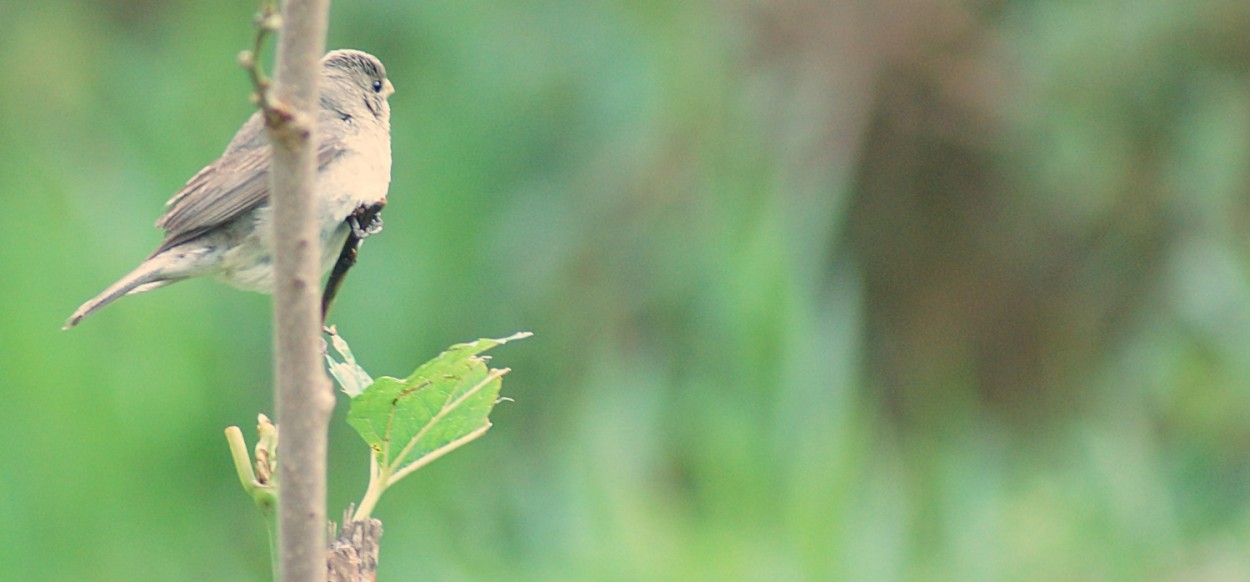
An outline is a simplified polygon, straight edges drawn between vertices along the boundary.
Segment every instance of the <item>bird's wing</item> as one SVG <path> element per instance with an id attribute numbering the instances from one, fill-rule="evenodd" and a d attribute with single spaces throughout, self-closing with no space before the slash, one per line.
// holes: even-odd
<path id="1" fill-rule="evenodd" d="M 157 227 L 166 230 L 166 238 L 154 252 L 153 256 L 239 217 L 267 200 L 269 195 L 269 173 L 271 150 L 266 140 L 251 147 L 231 147 L 218 159 L 193 176 L 182 189 L 167 202 L 167 210 L 156 222 Z M 323 135 L 317 151 L 317 168 L 323 168 L 343 152 L 342 140 L 328 139 Z"/>

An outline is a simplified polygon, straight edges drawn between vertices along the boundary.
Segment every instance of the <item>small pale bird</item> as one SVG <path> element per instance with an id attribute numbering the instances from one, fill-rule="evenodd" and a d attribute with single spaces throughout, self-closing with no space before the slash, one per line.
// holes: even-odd
<path id="1" fill-rule="evenodd" d="M 145 292 L 188 278 L 213 275 L 240 289 L 269 293 L 273 287 L 271 209 L 269 198 L 270 148 L 260 111 L 256 113 L 239 129 L 221 157 L 200 171 L 166 203 L 166 211 L 155 224 L 166 231 L 164 240 L 139 266 L 77 309 L 63 327 L 72 328 L 85 317 L 125 295 Z M 349 236 L 362 238 L 380 228 L 378 212 L 385 203 L 390 180 L 391 158 L 388 97 L 395 91 L 381 62 L 374 56 L 357 50 L 334 50 L 321 60 L 316 192 L 317 208 L 323 253 L 322 274 L 331 268 Z"/>

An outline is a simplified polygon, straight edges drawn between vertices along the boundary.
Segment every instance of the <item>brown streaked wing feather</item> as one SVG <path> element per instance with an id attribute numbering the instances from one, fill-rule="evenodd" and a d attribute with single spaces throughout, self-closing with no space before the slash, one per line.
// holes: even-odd
<path id="1" fill-rule="evenodd" d="M 269 192 L 270 147 L 266 143 L 263 147 L 229 150 L 220 158 L 196 174 L 167 204 L 167 211 L 156 221 L 156 226 L 167 231 L 165 239 L 151 256 L 158 254 L 239 217 L 267 200 Z M 341 144 L 336 140 L 325 140 L 318 148 L 317 164 L 321 169 L 342 152 Z"/>

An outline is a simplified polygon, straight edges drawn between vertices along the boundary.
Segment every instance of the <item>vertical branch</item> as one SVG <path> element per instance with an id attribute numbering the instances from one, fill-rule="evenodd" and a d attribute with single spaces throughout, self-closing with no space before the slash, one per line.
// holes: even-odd
<path id="1" fill-rule="evenodd" d="M 272 144 L 271 186 L 274 232 L 275 399 L 277 416 L 283 435 L 283 449 L 278 461 L 279 506 L 277 559 L 281 581 L 326 580 L 326 458 L 328 425 L 334 402 L 332 388 L 321 366 L 319 297 L 320 251 L 315 199 L 317 137 L 315 131 L 319 101 L 319 62 L 324 50 L 330 0 L 286 0 L 282 6 L 272 98 L 273 110 L 265 115 Z"/>

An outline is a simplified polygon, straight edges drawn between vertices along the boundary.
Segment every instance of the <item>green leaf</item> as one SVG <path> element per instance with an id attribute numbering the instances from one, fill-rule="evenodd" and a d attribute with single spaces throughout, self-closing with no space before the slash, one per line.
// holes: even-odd
<path id="1" fill-rule="evenodd" d="M 342 358 L 342 362 L 335 359 L 327 350 L 324 354 L 329 372 L 334 378 L 344 392 L 353 398 L 361 394 L 374 381 L 362 367 L 358 365 L 347 343 L 332 326 L 329 330 L 331 346 Z"/>
<path id="2" fill-rule="evenodd" d="M 381 377 L 351 401 L 347 420 L 371 447 L 379 466 L 385 475 L 393 475 L 392 482 L 458 446 L 481 435 L 490 425 L 488 416 L 498 399 L 502 377 L 508 370 L 489 369 L 481 353 L 509 341 L 530 337 L 530 333 L 520 333 L 504 339 L 484 339 L 454 346 L 418 368 L 413 374 L 404 379 Z"/>

